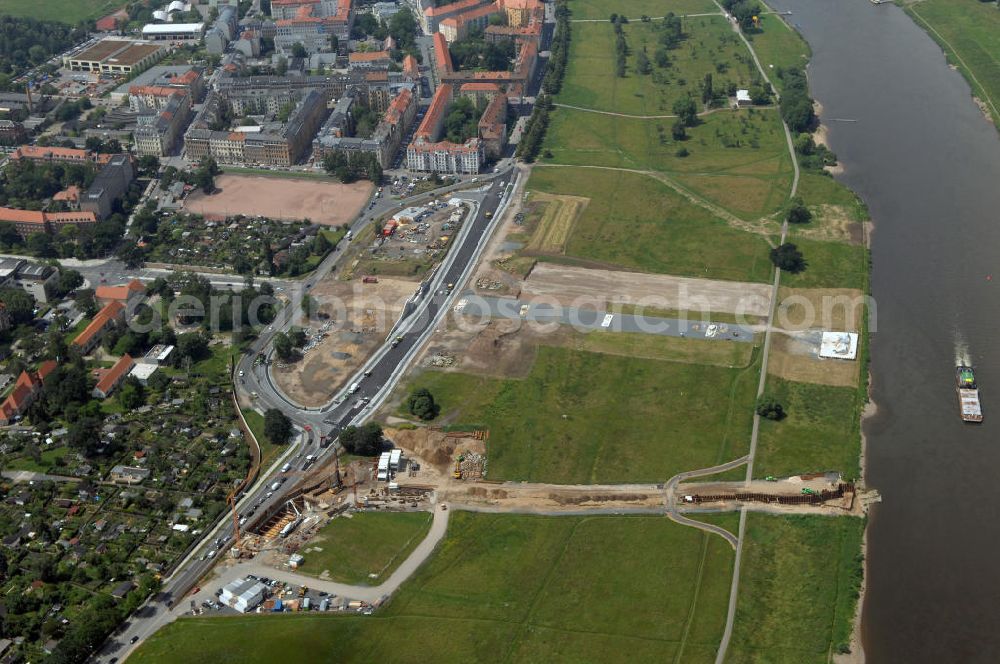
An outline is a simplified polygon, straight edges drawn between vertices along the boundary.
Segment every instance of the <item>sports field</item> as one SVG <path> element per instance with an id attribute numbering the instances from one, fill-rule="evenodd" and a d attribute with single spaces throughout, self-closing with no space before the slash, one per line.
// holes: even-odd
<path id="1" fill-rule="evenodd" d="M 228 216 L 236 215 L 261 216 L 276 219 L 308 219 L 316 223 L 327 225 L 340 225 L 350 222 L 364 206 L 371 192 L 372 184 L 366 181 L 361 181 L 351 184 L 341 184 L 331 180 L 321 181 L 310 179 L 291 179 L 222 174 L 215 179 L 217 191 L 209 196 L 200 191 L 192 192 L 184 203 L 187 211 L 205 215 Z"/>
<path id="2" fill-rule="evenodd" d="M 528 191 L 590 198 L 590 202 L 575 221 L 565 246 L 563 259 L 574 258 L 589 267 L 620 267 L 647 272 L 738 281 L 769 282 L 772 276 L 772 267 L 768 257 L 769 246 L 763 236 L 731 227 L 704 208 L 694 204 L 662 183 L 647 175 L 619 171 L 582 168 L 550 168 L 535 166 L 527 186 Z M 542 260 L 553 259 L 543 255 Z"/>
<path id="3" fill-rule="evenodd" d="M 669 63 L 666 67 L 658 65 L 654 56 L 659 49 L 660 22 L 631 22 L 622 28 L 629 48 L 624 79 L 615 75 L 615 36 L 613 26 L 608 22 L 575 24 L 567 71 L 562 90 L 556 99 L 558 103 L 598 110 L 637 115 L 659 115 L 672 114 L 674 101 L 688 95 L 701 99 L 701 87 L 706 74 L 713 75 L 713 88 L 726 91 L 730 84 L 745 88 L 751 81 L 751 65 L 745 47 L 723 17 L 719 15 L 695 17 L 683 20 L 684 30 L 689 37 L 681 41 L 678 48 L 667 51 Z M 640 73 L 637 64 L 638 54 L 645 51 L 652 62 L 650 73 Z"/>
<path id="4" fill-rule="evenodd" d="M 862 575 L 861 546 L 864 520 L 852 517 L 780 517 L 751 513 L 748 518 L 741 570 L 741 579 L 735 623 L 727 662 L 767 662 L 777 664 L 829 663 L 848 644 Z"/>
<path id="5" fill-rule="evenodd" d="M 117 10 L 126 4 L 121 0 L 0 0 L 0 14 L 6 14 L 30 17 L 42 20 L 58 21 L 70 24 L 75 24 L 83 20 L 100 18 Z"/>
<path id="6" fill-rule="evenodd" d="M 341 517 L 335 519 L 321 529 L 300 551 L 305 557 L 305 562 L 299 568 L 300 572 L 341 582 L 359 585 L 377 585 L 386 579 L 420 542 L 429 530 L 432 518 L 429 512 L 361 512 L 349 518 Z"/>
<path id="7" fill-rule="evenodd" d="M 413 382 L 429 389 L 442 408 L 442 423 L 483 425 L 489 429 L 489 479 L 561 483 L 660 482 L 681 471 L 709 466 L 741 456 L 748 448 L 759 362 L 736 368 L 619 356 L 541 346 L 528 376 L 523 379 L 498 379 L 462 373 L 427 370 Z"/>
<path id="8" fill-rule="evenodd" d="M 384 608 L 371 617 L 310 614 L 181 620 L 166 627 L 141 648 L 135 661 L 154 664 L 206 661 L 222 663 L 292 661 L 329 662 L 459 662 L 482 661 L 541 662 L 631 662 L 640 661 L 713 662 L 725 619 L 734 551 L 721 538 L 656 517 L 550 517 L 456 513 L 451 516 L 448 534 L 432 558 Z"/>
<path id="9" fill-rule="evenodd" d="M 1000 13 L 994 3 L 971 0 L 928 0 L 921 2 L 903 4 L 907 11 L 944 49 L 950 62 L 958 67 L 969 82 L 974 94 L 983 101 L 995 124 L 1000 128 Z"/>

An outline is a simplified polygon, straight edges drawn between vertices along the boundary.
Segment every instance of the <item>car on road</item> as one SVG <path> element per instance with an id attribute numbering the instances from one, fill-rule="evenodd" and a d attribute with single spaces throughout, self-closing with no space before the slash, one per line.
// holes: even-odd
<path id="1" fill-rule="evenodd" d="M 139 636 L 133 636 L 130 640 L 130 644 L 134 644 L 139 641 Z"/>
<path id="2" fill-rule="evenodd" d="M 240 370 L 238 375 L 240 376 L 238 377 L 244 377 L 245 374 L 244 370 Z"/>

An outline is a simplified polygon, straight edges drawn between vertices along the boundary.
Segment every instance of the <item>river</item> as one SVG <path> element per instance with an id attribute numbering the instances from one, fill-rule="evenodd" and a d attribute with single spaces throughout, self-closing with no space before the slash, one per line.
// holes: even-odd
<path id="1" fill-rule="evenodd" d="M 808 76 L 813 96 L 821 103 L 830 143 L 845 169 L 840 179 L 865 199 L 874 222 L 872 291 L 877 305 L 877 327 L 872 346 L 872 389 L 878 413 L 867 422 L 867 483 L 881 493 L 884 501 L 873 509 L 868 532 L 868 590 L 863 612 L 863 643 L 869 662 L 1000 662 L 1000 524 L 994 503 L 1000 471 L 1000 344 L 994 336 L 1000 327 L 1000 138 L 971 99 L 968 85 L 957 71 L 949 68 L 939 47 L 899 7 L 860 0 L 778 0 L 769 3 L 777 10 L 794 12 L 789 18 L 814 49 Z M 954 368 L 957 351 L 966 352 L 975 365 L 984 400 L 985 423 L 965 425 L 958 418 Z"/>

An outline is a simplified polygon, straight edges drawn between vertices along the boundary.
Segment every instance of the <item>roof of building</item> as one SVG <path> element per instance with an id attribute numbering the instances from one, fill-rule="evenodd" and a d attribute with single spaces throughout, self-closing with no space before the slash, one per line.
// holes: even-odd
<path id="1" fill-rule="evenodd" d="M 495 83 L 485 82 L 471 82 L 462 84 L 460 88 L 460 93 L 471 92 L 486 92 L 499 93 L 501 90 L 500 86 Z"/>
<path id="2" fill-rule="evenodd" d="M 45 221 L 45 212 L 26 210 L 12 208 L 0 207 L 0 221 L 15 223 L 29 223 L 33 224 L 44 225 Z"/>
<path id="3" fill-rule="evenodd" d="M 353 52 L 349 54 L 349 62 L 353 63 L 358 62 L 372 62 L 386 60 L 390 60 L 391 58 L 389 51 L 373 51 L 371 52 Z"/>
<path id="4" fill-rule="evenodd" d="M 91 322 L 73 341 L 73 345 L 82 347 L 87 345 L 92 340 L 94 336 L 100 332 L 107 323 L 115 318 L 124 311 L 124 306 L 121 302 L 113 301 L 106 305 L 96 314 Z"/>
<path id="5" fill-rule="evenodd" d="M 129 45 L 129 40 L 119 39 L 104 39 L 70 58 L 74 60 L 89 61 L 102 61 L 117 51 Z"/>
<path id="6" fill-rule="evenodd" d="M 57 366 L 56 361 L 50 360 L 41 364 L 37 372 L 22 371 L 18 378 L 12 391 L 0 406 L 0 415 L 9 420 L 15 415 L 22 412 L 38 389 L 43 386 L 46 378 Z"/>
<path id="7" fill-rule="evenodd" d="M 108 58 L 104 62 L 107 64 L 130 66 L 139 62 L 162 49 L 162 45 L 146 43 L 132 43 L 127 49 Z M 175 28 L 179 24 L 172 24 Z"/>
<path id="8" fill-rule="evenodd" d="M 502 95 L 496 95 L 487 106 L 480 118 L 478 125 L 481 134 L 498 135 L 503 129 L 506 118 L 504 116 L 506 109 L 506 97 Z"/>
<path id="9" fill-rule="evenodd" d="M 461 0 L 461 1 L 440 6 L 436 6 L 427 7 L 424 11 L 425 16 L 429 17 L 433 17 L 441 15 L 449 15 L 462 12 L 476 7 L 480 5 L 484 4 L 484 0 Z"/>
<path id="10" fill-rule="evenodd" d="M 434 139 L 433 133 L 436 131 L 437 126 L 447 110 L 447 108 L 451 101 L 453 89 L 450 84 L 446 83 L 439 85 L 435 93 L 423 119 L 415 134 L 415 137 L 421 137 L 429 141 Z"/>
<path id="11" fill-rule="evenodd" d="M 103 375 L 96 385 L 95 389 L 106 395 L 110 393 L 114 388 L 128 373 L 135 365 L 133 358 L 126 353 L 106 372 Z"/>
<path id="12" fill-rule="evenodd" d="M 402 63 L 404 74 L 413 77 L 417 77 L 419 74 L 419 64 L 415 57 L 411 54 L 407 54 L 403 59 Z"/>
<path id="13" fill-rule="evenodd" d="M 149 363 L 138 363 L 131 368 L 129 375 L 134 377 L 141 381 L 146 380 L 154 374 L 159 368 L 158 364 Z"/>
<path id="14" fill-rule="evenodd" d="M 79 187 L 75 185 L 70 185 L 63 190 L 57 193 L 53 196 L 53 200 L 58 201 L 64 201 L 75 202 L 79 200 L 81 191 Z"/>
<path id="15" fill-rule="evenodd" d="M 444 72 L 452 72 L 454 69 L 450 53 L 445 37 L 442 33 L 438 32 L 433 35 L 435 58 L 438 69 Z"/>
<path id="16" fill-rule="evenodd" d="M 95 291 L 95 297 L 99 300 L 109 300 L 125 302 L 135 293 L 141 292 L 145 292 L 145 286 L 139 279 L 134 279 L 125 284 L 110 286 L 99 286 Z"/>
<path id="17" fill-rule="evenodd" d="M 12 155 L 13 159 L 61 159 L 87 161 L 93 159 L 93 154 L 89 150 L 72 148 L 56 147 L 46 147 L 27 145 L 23 145 L 18 147 Z"/>
<path id="18" fill-rule="evenodd" d="M 168 23 L 164 24 L 147 24 L 142 29 L 142 34 L 194 34 L 200 32 L 204 29 L 204 23 Z"/>
<path id="19" fill-rule="evenodd" d="M 410 89 L 404 87 L 395 98 L 390 103 L 384 116 L 385 121 L 395 125 L 400 122 L 406 110 L 411 104 L 413 100 L 413 95 Z"/>

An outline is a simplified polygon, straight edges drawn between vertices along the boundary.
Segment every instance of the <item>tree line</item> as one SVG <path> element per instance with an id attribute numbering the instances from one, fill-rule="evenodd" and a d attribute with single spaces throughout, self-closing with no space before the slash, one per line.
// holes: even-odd
<path id="1" fill-rule="evenodd" d="M 533 112 L 526 125 L 515 155 L 527 162 L 533 162 L 538 156 L 549 122 L 549 116 L 553 107 L 549 96 L 561 90 L 571 36 L 571 31 L 569 18 L 570 14 L 566 0 L 557 0 L 556 5 L 557 27 L 547 72 L 543 81 L 543 92 L 537 96 Z"/>
<path id="2" fill-rule="evenodd" d="M 615 67 L 615 75 L 620 78 L 624 78 L 626 74 L 626 60 L 628 52 L 628 48 L 622 25 L 628 22 L 627 17 L 613 14 L 611 20 L 614 28 L 615 38 L 615 52 L 616 56 Z"/>

